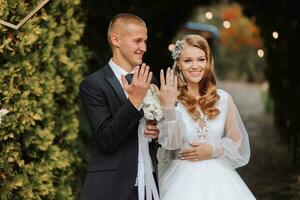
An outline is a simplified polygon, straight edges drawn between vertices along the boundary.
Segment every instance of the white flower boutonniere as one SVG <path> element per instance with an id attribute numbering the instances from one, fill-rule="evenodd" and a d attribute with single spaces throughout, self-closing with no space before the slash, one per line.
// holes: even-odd
<path id="1" fill-rule="evenodd" d="M 144 99 L 143 98 L 142 108 L 144 112 L 144 118 L 148 121 L 156 120 L 158 122 L 162 120 L 163 118 L 163 112 L 160 105 L 160 101 L 154 90 L 151 85 L 150 86 Z"/>
<path id="2" fill-rule="evenodd" d="M 2 116 L 3 116 L 8 113 L 9 113 L 9 111 L 5 109 L 0 109 L 0 126 L 1 124 Z"/>

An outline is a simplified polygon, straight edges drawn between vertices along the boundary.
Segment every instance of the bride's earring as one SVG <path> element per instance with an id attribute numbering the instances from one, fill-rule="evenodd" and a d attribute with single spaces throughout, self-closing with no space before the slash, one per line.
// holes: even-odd
<path id="1" fill-rule="evenodd" d="M 182 71 L 180 69 L 179 76 L 180 79 L 183 83 L 185 87 L 187 84 L 183 75 Z"/>

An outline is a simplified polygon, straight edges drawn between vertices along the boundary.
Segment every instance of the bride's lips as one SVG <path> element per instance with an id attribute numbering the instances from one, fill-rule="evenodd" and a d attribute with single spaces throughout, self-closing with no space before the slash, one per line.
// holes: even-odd
<path id="1" fill-rule="evenodd" d="M 201 74 L 202 70 L 199 70 L 195 71 L 189 71 L 189 75 L 190 74 L 193 76 L 199 76 Z"/>

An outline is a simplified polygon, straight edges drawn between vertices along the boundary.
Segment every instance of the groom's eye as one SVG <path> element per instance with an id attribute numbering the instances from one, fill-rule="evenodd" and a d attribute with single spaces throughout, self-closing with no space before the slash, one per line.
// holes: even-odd
<path id="1" fill-rule="evenodd" d="M 141 39 L 137 39 L 133 41 L 136 43 L 139 43 L 143 41 Z"/>

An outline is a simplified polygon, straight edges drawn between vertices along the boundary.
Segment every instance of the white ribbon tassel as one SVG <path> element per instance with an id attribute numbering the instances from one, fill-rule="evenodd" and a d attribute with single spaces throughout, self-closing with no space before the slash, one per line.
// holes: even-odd
<path id="1" fill-rule="evenodd" d="M 152 163 L 149 152 L 149 142 L 148 138 L 146 138 L 144 134 L 146 123 L 145 119 L 143 117 L 140 121 L 138 130 L 139 150 L 139 155 L 138 160 L 139 158 L 138 167 L 138 192 L 139 200 L 144 200 L 145 198 L 145 189 L 146 191 L 146 200 L 155 200 L 159 200 L 158 190 L 157 189 L 153 175 L 152 170 Z M 153 195 L 153 199 L 152 198 Z"/>

